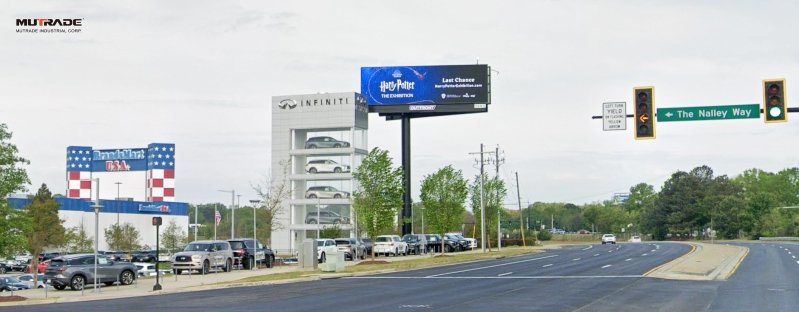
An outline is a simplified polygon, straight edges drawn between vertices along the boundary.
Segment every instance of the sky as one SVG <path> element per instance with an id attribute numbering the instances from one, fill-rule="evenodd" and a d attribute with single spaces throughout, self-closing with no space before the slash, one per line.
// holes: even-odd
<path id="1" fill-rule="evenodd" d="M 626 131 L 602 131 L 602 121 L 590 117 L 601 114 L 602 103 L 619 101 L 631 103 L 634 86 L 654 86 L 657 108 L 761 103 L 763 79 L 786 78 L 788 107 L 795 94 L 793 86 L 799 70 L 798 3 L 790 1 L 56 1 L 5 1 L 0 4 L 0 122 L 8 125 L 21 155 L 31 161 L 27 169 L 34 189 L 44 182 L 56 193 L 65 190 L 65 147 L 75 145 L 102 148 L 145 147 L 150 143 L 176 143 L 176 200 L 192 203 L 229 202 L 229 195 L 216 190 L 235 189 L 244 201 L 256 198 L 251 185 L 267 179 L 271 155 L 271 96 L 325 92 L 360 92 L 360 67 L 414 65 L 488 64 L 492 67 L 492 102 L 487 113 L 416 119 L 411 121 L 412 190 L 416 200 L 423 177 L 450 163 L 470 180 L 479 172 L 474 154 L 484 143 L 488 151 L 499 147 L 504 160 L 498 171 L 509 187 L 507 205 L 517 206 L 515 175 L 518 171 L 521 202 L 569 202 L 578 204 L 606 200 L 640 182 L 650 183 L 658 190 L 673 172 L 708 164 L 717 174 L 733 176 L 754 167 L 773 172 L 798 165 L 799 114 L 791 114 L 787 123 L 767 124 L 761 119 L 657 123 L 657 140 L 634 141 L 630 118 Z M 401 162 L 400 123 L 371 114 L 369 121 L 369 146 L 388 150 L 398 167 Z M 15 18 L 83 18 L 81 33 L 49 34 L 16 33 Z"/>

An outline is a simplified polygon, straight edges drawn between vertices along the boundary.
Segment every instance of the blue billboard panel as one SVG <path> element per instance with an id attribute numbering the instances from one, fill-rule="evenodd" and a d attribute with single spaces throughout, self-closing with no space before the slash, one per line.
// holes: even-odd
<path id="1" fill-rule="evenodd" d="M 414 104 L 490 104 L 490 68 L 486 65 L 445 65 L 441 66 L 411 66 L 389 67 L 361 67 L 361 92 L 370 107 L 377 106 L 403 105 Z"/>
<path id="2" fill-rule="evenodd" d="M 122 172 L 131 171 L 143 171 L 147 170 L 147 150 L 143 148 L 130 148 L 126 149 L 93 150 L 92 159 L 92 172 L 111 172 L 118 171 Z"/>

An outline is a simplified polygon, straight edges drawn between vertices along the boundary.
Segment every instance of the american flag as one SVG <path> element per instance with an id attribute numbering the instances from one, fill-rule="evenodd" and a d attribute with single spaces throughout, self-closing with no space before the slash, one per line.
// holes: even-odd
<path id="1" fill-rule="evenodd" d="M 67 172 L 78 171 L 91 171 L 92 153 L 92 147 L 72 146 L 67 147 Z"/>
<path id="2" fill-rule="evenodd" d="M 175 144 L 163 144 L 156 143 L 148 145 L 148 169 L 163 169 L 166 171 L 174 171 L 175 167 Z"/>
<path id="3" fill-rule="evenodd" d="M 215 211 L 215 225 L 219 226 L 218 225 L 220 224 L 222 217 L 219 211 Z"/>

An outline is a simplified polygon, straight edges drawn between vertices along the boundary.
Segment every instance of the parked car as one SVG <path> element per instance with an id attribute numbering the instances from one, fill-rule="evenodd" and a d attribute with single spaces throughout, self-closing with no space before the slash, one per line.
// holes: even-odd
<path id="1" fill-rule="evenodd" d="M 339 173 L 350 172 L 350 166 L 346 165 L 339 164 L 333 160 L 325 159 L 320 160 L 312 160 L 307 163 L 305 171 L 312 174 L 325 172 L 330 173 Z"/>
<path id="2" fill-rule="evenodd" d="M 335 241 L 339 252 L 345 253 L 345 259 L 349 258 L 354 261 L 356 259 L 364 259 L 366 253 L 364 244 L 360 240 L 356 238 L 336 238 Z"/>
<path id="3" fill-rule="evenodd" d="M 197 270 L 204 274 L 208 273 L 211 268 L 221 268 L 226 272 L 231 272 L 233 265 L 233 253 L 229 243 L 227 241 L 215 240 L 207 240 L 203 241 L 197 241 L 189 243 L 184 249 L 184 251 L 176 253 L 171 260 L 174 274 L 180 274 L 184 271 L 191 270 Z"/>
<path id="4" fill-rule="evenodd" d="M 73 290 L 81 290 L 88 284 L 94 284 L 95 254 L 77 254 L 75 255 L 68 255 L 52 259 L 50 265 L 45 272 L 46 279 L 49 279 L 54 288 L 58 290 L 63 290 L 68 286 Z M 133 283 L 136 278 L 137 268 L 130 263 L 124 262 L 115 262 L 105 255 L 99 255 L 97 258 L 97 279 L 99 283 L 103 283 L 107 285 L 111 285 L 118 281 L 122 285 L 129 285 Z"/>
<path id="5" fill-rule="evenodd" d="M 34 287 L 33 283 L 34 284 L 33 280 L 34 280 L 33 274 L 23 274 L 18 277 L 19 280 L 23 283 L 27 285 L 29 289 L 35 288 Z M 43 274 L 39 274 L 37 275 L 38 279 L 37 288 L 44 288 L 47 283 L 47 279 L 45 275 Z"/>
<path id="6" fill-rule="evenodd" d="M 336 242 L 332 239 L 316 239 L 317 246 L 318 260 L 320 264 L 326 262 L 326 255 L 332 253 L 336 253 L 338 249 Z"/>
<path id="7" fill-rule="evenodd" d="M 24 272 L 31 262 L 31 259 L 27 259 L 26 261 L 22 261 L 18 260 L 14 262 L 11 266 L 12 271 L 17 271 Z"/>
<path id="8" fill-rule="evenodd" d="M 255 240 L 253 245 L 253 239 L 248 239 L 242 238 L 240 239 L 236 239 L 228 240 L 233 251 L 234 259 L 234 264 L 237 265 L 241 264 L 244 269 L 250 269 L 252 264 L 262 263 L 268 268 L 272 268 L 274 263 L 275 256 L 273 251 L 269 248 L 261 243 L 260 240 Z"/>
<path id="9" fill-rule="evenodd" d="M 433 251 L 434 252 L 441 252 L 442 245 L 441 247 L 442 238 L 440 235 L 434 234 L 425 234 L 426 239 L 427 243 L 426 245 L 427 249 L 427 252 Z"/>
<path id="10" fill-rule="evenodd" d="M 416 255 L 418 255 L 422 253 L 426 253 L 426 249 L 427 241 L 425 235 L 421 234 L 407 234 L 402 237 L 402 241 L 405 242 L 408 246 L 409 253 Z"/>
<path id="11" fill-rule="evenodd" d="M 145 251 L 141 251 L 134 253 L 131 257 L 131 262 L 155 262 L 156 260 L 156 250 L 149 250 Z"/>
<path id="12" fill-rule="evenodd" d="M 327 136 L 319 136 L 317 137 L 312 137 L 307 140 L 305 146 L 306 149 L 325 148 L 336 148 L 349 147 L 350 143 L 344 141 L 340 141 L 334 138 Z"/>
<path id="13" fill-rule="evenodd" d="M 634 243 L 641 243 L 642 241 L 641 242 L 641 237 L 639 236 L 632 236 L 629 240 L 629 242 Z"/>
<path id="14" fill-rule="evenodd" d="M 349 198 L 350 194 L 349 192 L 341 191 L 333 187 L 329 186 L 312 186 L 307 189 L 305 197 L 311 199 L 318 198 L 322 199 L 337 198 Z"/>
<path id="15" fill-rule="evenodd" d="M 305 224 L 346 224 L 350 223 L 350 219 L 348 217 L 344 217 L 337 213 L 333 211 L 312 211 L 308 212 L 305 219 Z"/>
<path id="16" fill-rule="evenodd" d="M 135 262 L 131 263 L 137 268 L 137 276 L 143 277 L 148 276 L 155 276 L 156 274 L 155 264 L 153 263 L 141 262 Z"/>
<path id="17" fill-rule="evenodd" d="M 407 255 L 408 251 L 408 245 L 397 235 L 381 235 L 376 237 L 373 246 L 375 254 L 385 254 L 386 256 L 391 255 L 395 256 L 402 255 Z"/>
<path id="18" fill-rule="evenodd" d="M 458 237 L 458 240 L 461 246 L 461 250 L 469 250 L 474 249 L 478 247 L 477 242 L 477 240 L 473 238 L 465 238 L 461 232 L 451 232 L 449 233 L 444 233 L 448 235 L 453 235 Z M 467 242 L 467 244 L 462 244 L 463 240 Z"/>
<path id="19" fill-rule="evenodd" d="M 38 257 L 39 257 L 39 261 L 42 262 L 48 260 L 65 255 L 67 255 L 67 253 L 63 252 L 46 252 L 44 253 L 40 253 Z"/>
<path id="20" fill-rule="evenodd" d="M 372 253 L 372 240 L 369 238 L 362 238 L 361 241 L 363 242 L 365 249 L 365 251 L 367 255 L 371 255 Z"/>
<path id="21" fill-rule="evenodd" d="M 14 291 L 28 289 L 30 288 L 27 285 L 15 277 L 0 277 L 0 291 L 4 292 L 7 291 Z"/>
<path id="22" fill-rule="evenodd" d="M 445 252 L 449 252 L 462 251 L 467 249 L 470 243 L 458 235 L 454 234 L 446 234 L 443 236 Z"/>
<path id="23" fill-rule="evenodd" d="M 5 263 L 0 263 L 0 274 L 5 274 L 5 273 L 13 271 L 12 265 Z"/>
<path id="24" fill-rule="evenodd" d="M 556 234 L 561 235 L 566 234 L 566 231 L 562 229 L 553 228 L 549 230 L 551 234 Z"/>
<path id="25" fill-rule="evenodd" d="M 614 234 L 603 234 L 602 239 L 601 237 L 601 242 L 603 245 L 608 243 L 611 244 L 615 244 L 616 242 L 616 238 Z"/>
<path id="26" fill-rule="evenodd" d="M 122 251 L 108 251 L 103 254 L 113 261 L 120 262 L 131 262 L 131 256 L 129 253 Z"/>

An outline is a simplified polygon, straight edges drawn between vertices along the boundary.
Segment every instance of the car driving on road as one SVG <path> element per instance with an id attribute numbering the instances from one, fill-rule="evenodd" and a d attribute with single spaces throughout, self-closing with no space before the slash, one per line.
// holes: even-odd
<path id="1" fill-rule="evenodd" d="M 616 244 L 616 236 L 613 234 L 603 234 L 602 239 L 601 237 L 601 242 L 603 245 L 606 244 Z"/>
<path id="2" fill-rule="evenodd" d="M 68 286 L 73 290 L 82 290 L 86 284 L 93 284 L 95 279 L 95 254 L 76 254 L 59 257 L 52 259 L 45 272 L 46 279 L 49 279 L 54 288 L 58 290 L 63 290 Z M 98 283 L 103 283 L 107 285 L 111 285 L 118 282 L 122 285 L 129 285 L 133 283 L 136 278 L 137 267 L 128 262 L 115 262 L 105 255 L 101 255 L 97 257 L 97 277 Z"/>

